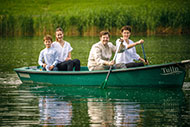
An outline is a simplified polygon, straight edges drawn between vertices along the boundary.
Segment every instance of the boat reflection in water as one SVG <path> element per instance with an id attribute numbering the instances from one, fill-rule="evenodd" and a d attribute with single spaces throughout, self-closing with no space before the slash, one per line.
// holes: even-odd
<path id="1" fill-rule="evenodd" d="M 21 85 L 21 89 L 26 88 L 30 88 L 30 91 L 33 95 L 38 97 L 39 101 L 40 124 L 45 126 L 56 125 L 61 125 L 66 126 L 66 125 L 89 126 L 93 127 L 102 126 L 162 126 L 166 125 L 171 126 L 182 125 L 184 121 L 181 117 L 183 115 L 184 101 L 185 101 L 183 92 L 179 87 L 178 89 L 174 88 L 171 89 L 167 88 L 159 88 L 135 87 L 115 88 L 103 89 L 92 87 L 67 87 L 51 85 L 25 85 Z"/>
<path id="2" fill-rule="evenodd" d="M 60 101 L 60 102 L 55 99 L 51 97 L 46 96 L 44 97 L 40 97 L 39 100 L 40 100 L 39 102 L 40 118 L 41 116 L 40 120 L 43 125 L 71 125 L 72 111 L 72 104 L 70 102 Z"/>

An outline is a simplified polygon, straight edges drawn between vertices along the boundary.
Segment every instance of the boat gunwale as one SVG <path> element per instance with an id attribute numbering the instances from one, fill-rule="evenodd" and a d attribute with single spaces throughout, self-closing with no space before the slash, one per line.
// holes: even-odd
<path id="1" fill-rule="evenodd" d="M 47 71 L 33 70 L 29 70 L 25 69 L 29 67 L 23 67 L 21 68 L 17 68 L 13 69 L 18 73 L 22 73 L 35 74 L 42 74 L 57 75 L 78 75 L 93 74 L 99 74 L 108 73 L 108 70 L 104 70 L 92 71 Z M 190 60 L 185 61 L 177 62 L 176 62 L 164 64 L 150 65 L 148 65 L 140 67 L 128 68 L 122 69 L 118 69 L 112 70 L 112 73 L 125 72 L 131 71 L 142 70 L 148 69 L 157 68 L 168 66 L 176 65 L 181 64 L 186 64 L 190 63 Z"/>

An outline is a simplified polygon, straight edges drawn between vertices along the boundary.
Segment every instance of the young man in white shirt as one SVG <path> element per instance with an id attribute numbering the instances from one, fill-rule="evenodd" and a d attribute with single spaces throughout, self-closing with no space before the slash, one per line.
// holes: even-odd
<path id="1" fill-rule="evenodd" d="M 136 42 L 133 42 L 133 41 L 129 39 L 131 34 L 131 30 L 132 30 L 130 26 L 125 26 L 121 28 L 121 30 L 122 38 L 118 39 L 117 38 L 116 45 L 116 46 L 120 44 L 119 43 L 120 39 L 123 39 L 123 44 L 125 47 L 125 51 L 121 53 L 118 53 L 116 59 L 116 64 L 125 64 L 127 68 L 128 67 L 133 67 L 140 66 L 144 66 L 144 64 L 148 64 L 149 63 L 142 58 L 136 53 L 136 49 L 135 46 L 140 44 L 144 43 L 144 39 L 143 41 L 142 39 Z M 135 63 L 134 60 L 138 61 L 142 61 L 139 63 Z"/>

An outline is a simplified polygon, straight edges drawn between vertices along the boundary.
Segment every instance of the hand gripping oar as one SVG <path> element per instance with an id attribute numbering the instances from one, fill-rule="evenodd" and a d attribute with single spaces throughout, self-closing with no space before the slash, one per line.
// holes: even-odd
<path id="1" fill-rule="evenodd" d="M 104 81 L 101 85 L 101 88 L 105 89 L 104 88 L 106 87 L 108 79 L 112 69 L 112 66 L 110 66 L 108 73 L 105 80 Z M 115 55 L 113 59 L 113 61 L 115 61 L 117 54 L 118 53 L 121 42 L 120 42 L 118 47 L 117 47 Z"/>
<path id="2" fill-rule="evenodd" d="M 145 62 L 147 62 L 146 55 L 145 54 L 143 42 L 141 45 L 144 57 Z"/>

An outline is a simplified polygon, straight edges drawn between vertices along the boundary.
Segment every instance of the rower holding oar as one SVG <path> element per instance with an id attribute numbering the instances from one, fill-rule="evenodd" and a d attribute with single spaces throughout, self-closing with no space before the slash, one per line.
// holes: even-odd
<path id="1" fill-rule="evenodd" d="M 100 34 L 100 41 L 92 46 L 89 56 L 88 61 L 88 67 L 89 71 L 100 70 L 107 70 L 116 63 L 115 62 L 114 60 L 111 60 L 112 54 L 112 52 L 116 52 L 116 46 L 114 46 L 110 41 L 109 43 L 110 36 L 109 32 L 105 31 L 101 31 Z M 120 52 L 124 51 L 124 47 L 122 44 L 119 48 L 118 52 Z"/>
<path id="2" fill-rule="evenodd" d="M 130 38 L 132 28 L 129 26 L 125 26 L 121 28 L 121 31 L 123 42 L 124 40 L 123 44 L 125 47 L 125 51 L 121 53 L 118 53 L 116 59 L 116 63 L 117 65 L 121 64 L 125 64 L 127 68 L 130 67 L 144 66 L 144 64 L 148 64 L 148 61 L 142 58 L 136 53 L 136 49 L 135 46 L 141 44 L 145 43 L 144 42 L 144 40 L 142 40 L 142 39 L 136 42 L 134 42 L 128 38 Z M 120 44 L 120 40 L 119 38 L 116 42 L 116 46 Z M 142 46 L 143 48 L 143 53 L 145 57 L 144 49 L 143 44 Z M 134 63 L 134 60 L 138 61 L 142 61 L 137 63 L 135 61 Z"/>

